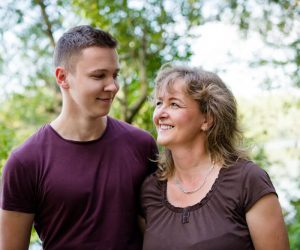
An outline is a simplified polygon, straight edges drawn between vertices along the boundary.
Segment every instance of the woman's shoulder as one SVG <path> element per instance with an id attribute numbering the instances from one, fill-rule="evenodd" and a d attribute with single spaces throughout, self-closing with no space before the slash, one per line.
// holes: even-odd
<path id="1" fill-rule="evenodd" d="M 249 160 L 242 160 L 236 164 L 236 168 L 239 168 L 240 174 L 241 191 L 244 203 L 245 210 L 247 211 L 251 208 L 254 203 L 262 197 L 267 194 L 272 193 L 276 194 L 276 191 L 271 180 L 271 179 L 266 170 L 265 170 L 254 162 Z"/>
<path id="2" fill-rule="evenodd" d="M 261 176 L 267 176 L 269 177 L 266 171 L 260 166 L 256 163 L 250 160 L 243 159 L 239 159 L 234 165 L 233 167 L 238 171 L 240 172 L 242 177 L 245 178 L 249 178 L 253 177 L 255 178 Z"/>
<path id="3" fill-rule="evenodd" d="M 157 171 L 153 173 L 152 173 L 146 177 L 142 185 L 142 191 L 144 190 L 161 189 L 162 181 L 159 180 L 157 175 Z"/>
<path id="4" fill-rule="evenodd" d="M 231 184 L 234 183 L 240 187 L 241 187 L 241 190 L 250 189 L 248 190 L 259 188 L 266 185 L 273 188 L 273 185 L 270 177 L 267 172 L 267 171 L 251 160 L 239 159 L 233 164 L 227 168 L 222 169 L 222 179 L 227 180 L 227 184 L 229 179 Z"/>
<path id="5" fill-rule="evenodd" d="M 163 186 L 165 182 L 160 181 L 157 176 L 156 172 L 151 174 L 144 180 L 144 181 L 142 185 L 140 196 L 140 202 L 142 210 L 142 214 L 145 216 L 149 213 L 147 212 L 150 207 L 157 207 L 162 205 L 163 196 Z"/>
<path id="6" fill-rule="evenodd" d="M 146 177 L 146 178 L 143 183 L 141 189 L 141 197 L 144 202 L 156 200 L 161 200 L 163 193 L 163 185 L 167 184 L 166 183 L 165 181 L 161 181 L 158 179 L 157 172 L 155 172 Z"/>
<path id="7" fill-rule="evenodd" d="M 239 159 L 236 161 L 227 168 L 228 172 L 233 172 L 238 173 L 244 175 L 260 175 L 267 171 L 264 170 L 264 169 L 254 162 L 250 160 L 246 159 Z"/>

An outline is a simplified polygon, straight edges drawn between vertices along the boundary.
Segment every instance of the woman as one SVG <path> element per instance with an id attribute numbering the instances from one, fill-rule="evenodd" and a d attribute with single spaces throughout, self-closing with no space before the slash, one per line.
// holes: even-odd
<path id="1" fill-rule="evenodd" d="M 148 177 L 143 184 L 141 196 L 142 207 L 146 220 L 146 227 L 144 239 L 144 250 L 181 249 L 196 250 L 242 250 L 246 249 L 281 250 L 290 249 L 282 213 L 275 190 L 267 173 L 248 159 L 246 152 L 241 146 L 242 135 L 238 125 L 236 101 L 231 92 L 217 75 L 202 70 L 186 67 L 170 66 L 161 69 L 156 79 L 155 97 L 156 105 L 153 118 L 157 131 L 157 142 L 165 148 L 158 161 L 159 169 L 156 173 Z"/>

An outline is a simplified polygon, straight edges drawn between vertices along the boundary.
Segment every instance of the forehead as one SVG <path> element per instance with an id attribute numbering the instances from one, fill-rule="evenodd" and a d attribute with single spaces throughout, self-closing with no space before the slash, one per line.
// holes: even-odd
<path id="1" fill-rule="evenodd" d="M 187 90 L 186 81 L 182 78 L 178 78 L 174 79 L 166 79 L 159 84 L 158 84 L 156 88 L 155 95 L 157 97 L 161 97 L 167 95 L 185 95 L 187 94 Z"/>
<path id="2" fill-rule="evenodd" d="M 98 69 L 105 70 L 112 70 L 114 71 L 120 68 L 119 67 L 118 55 L 115 49 L 111 48 L 95 47 L 90 47 L 82 50 L 76 58 L 74 58 L 76 61 L 76 71 L 79 70 L 100 70 Z"/>

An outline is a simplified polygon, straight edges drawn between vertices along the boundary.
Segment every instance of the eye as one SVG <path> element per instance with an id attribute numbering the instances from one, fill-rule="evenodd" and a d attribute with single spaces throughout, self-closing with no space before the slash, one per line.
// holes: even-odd
<path id="1" fill-rule="evenodd" d="M 169 105 L 173 108 L 180 108 L 180 106 L 176 103 L 173 102 Z"/>
<path id="2" fill-rule="evenodd" d="M 92 78 L 98 80 L 104 79 L 105 78 L 105 74 L 101 74 L 99 75 L 93 75 Z"/>
<path id="3" fill-rule="evenodd" d="M 163 101 L 156 101 L 155 105 L 156 107 L 161 106 L 162 102 Z"/>
<path id="4" fill-rule="evenodd" d="M 118 79 L 119 73 L 115 73 L 113 76 L 113 79 L 116 80 Z"/>

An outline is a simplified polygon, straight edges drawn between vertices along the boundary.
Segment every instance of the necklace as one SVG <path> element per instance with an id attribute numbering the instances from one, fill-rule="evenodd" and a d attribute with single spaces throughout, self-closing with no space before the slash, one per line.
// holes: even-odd
<path id="1" fill-rule="evenodd" d="M 185 189 L 179 179 L 175 176 L 175 184 L 179 190 L 185 194 L 192 194 L 200 190 L 205 184 L 207 180 L 207 179 L 213 170 L 214 168 L 214 162 L 213 162 L 211 167 L 210 168 L 203 181 L 199 186 L 194 189 L 189 191 Z"/>

